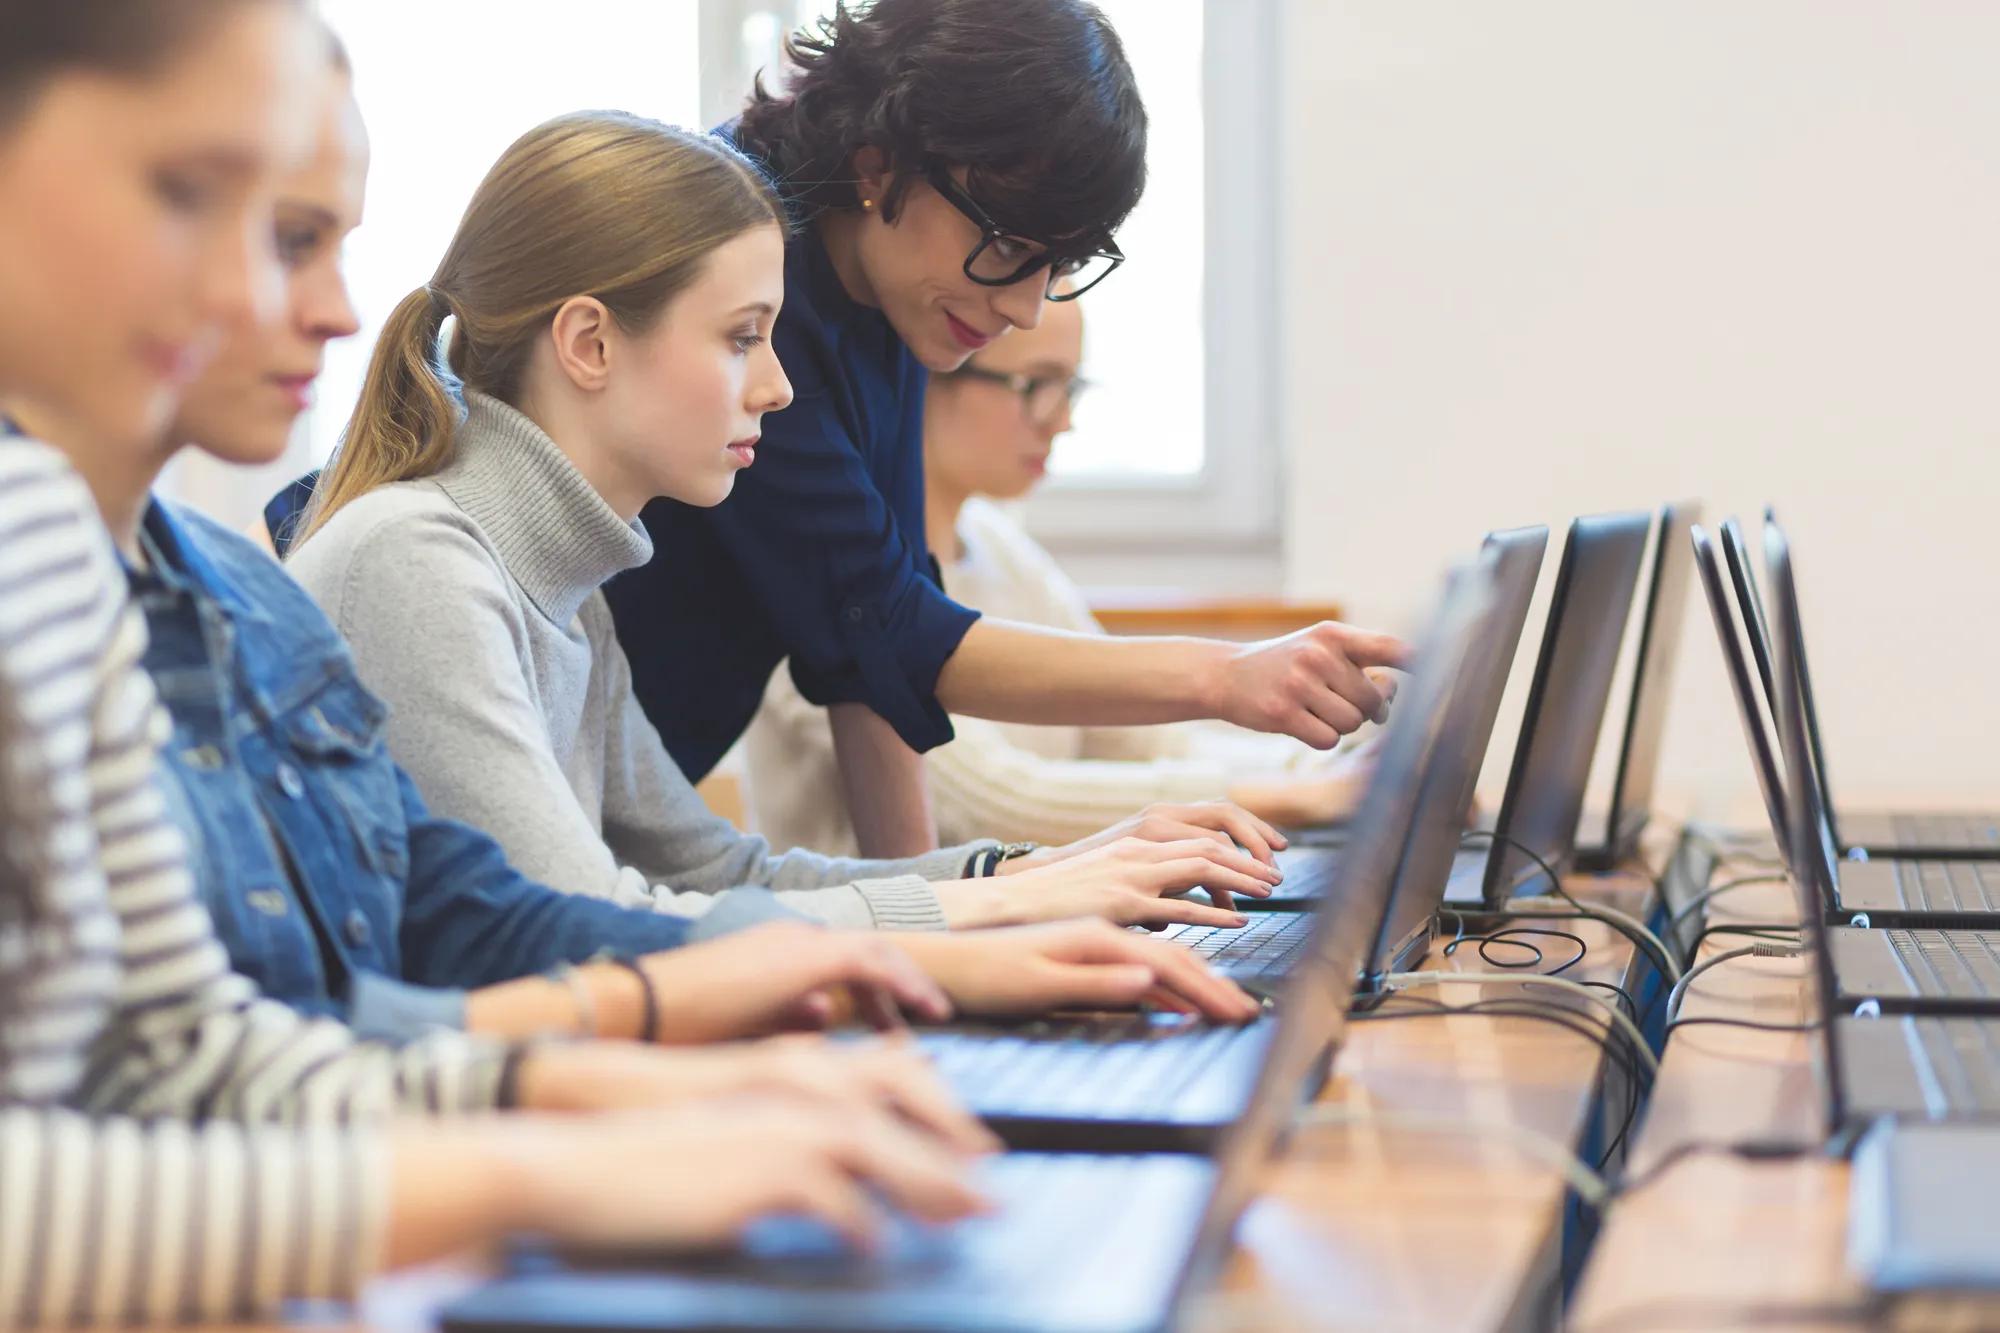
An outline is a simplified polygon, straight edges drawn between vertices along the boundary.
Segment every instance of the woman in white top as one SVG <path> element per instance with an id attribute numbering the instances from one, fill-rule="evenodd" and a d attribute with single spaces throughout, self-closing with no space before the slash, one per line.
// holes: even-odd
<path id="1" fill-rule="evenodd" d="M 955 739 L 925 757 L 940 837 L 947 845 L 977 831 L 1009 839 L 1065 843 L 1140 806 L 1229 799 L 1276 825 L 1298 826 L 1335 820 L 1350 811 L 1366 771 L 1364 743 L 1329 757 L 1284 737 L 1248 733 L 1216 722 L 1147 727 L 1038 727 L 954 715 Z M 1081 302 L 1051 302 L 1037 328 L 1016 330 L 976 354 L 959 371 L 933 376 L 926 401 L 924 446 L 928 542 L 943 568 L 945 589 L 959 603 L 1000 619 L 1089 634 L 1103 634 L 1080 591 L 1020 525 L 993 502 L 1023 498 L 1043 479 L 1056 438 L 1068 431 L 1083 349 Z M 802 699 L 788 672 L 775 673 L 762 709 L 746 736 L 748 803 L 754 827 L 777 848 L 802 846 L 851 855 L 856 836 L 842 802 L 827 713 Z"/>

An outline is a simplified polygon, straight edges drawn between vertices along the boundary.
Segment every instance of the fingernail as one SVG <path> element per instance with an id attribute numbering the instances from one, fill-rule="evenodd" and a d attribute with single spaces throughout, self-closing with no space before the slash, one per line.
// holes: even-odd
<path id="1" fill-rule="evenodd" d="M 1247 925 L 1249 918 L 1245 915 L 1236 913 L 1233 917 L 1233 924 L 1239 927 Z"/>

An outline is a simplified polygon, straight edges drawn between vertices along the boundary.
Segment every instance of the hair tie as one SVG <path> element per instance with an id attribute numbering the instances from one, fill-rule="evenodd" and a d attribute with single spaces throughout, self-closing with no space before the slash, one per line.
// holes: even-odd
<path id="1" fill-rule="evenodd" d="M 441 318 L 450 316 L 452 311 L 449 299 L 443 291 L 434 286 L 426 284 L 425 290 L 428 294 L 433 312 Z"/>

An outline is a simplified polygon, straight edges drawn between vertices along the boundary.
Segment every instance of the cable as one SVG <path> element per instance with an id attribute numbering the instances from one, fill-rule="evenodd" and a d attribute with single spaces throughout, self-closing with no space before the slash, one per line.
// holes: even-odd
<path id="1" fill-rule="evenodd" d="M 1432 971 L 1388 974 L 1383 978 L 1383 985 L 1392 991 L 1402 991 L 1416 986 L 1444 984 L 1454 982 L 1483 983 L 1501 983 L 1551 986 L 1576 994 L 1605 1010 L 1614 1025 L 1620 1027 L 1644 1060 L 1650 1072 L 1657 1073 L 1658 1061 L 1637 1024 L 1617 1005 L 1616 998 L 1608 998 L 1575 981 L 1550 974 L 1528 974 Z"/>
<path id="2" fill-rule="evenodd" d="M 1716 897 L 1741 888 L 1784 881 L 1785 875 L 1781 872 L 1745 875 L 1726 880 L 1699 893 L 1669 918 L 1666 924 L 1666 934 L 1673 934 L 1686 920 L 1705 908 Z"/>
<path id="3" fill-rule="evenodd" d="M 1532 861 L 1548 879 L 1553 894 L 1581 916 L 1599 920 L 1627 935 L 1637 948 L 1643 938 L 1654 952 L 1655 965 L 1674 980 L 1678 980 L 1681 969 L 1662 939 L 1637 919 L 1618 909 L 1598 904 L 1587 905 L 1574 898 L 1563 886 L 1560 878 L 1544 858 L 1516 839 L 1487 831 L 1474 831 L 1461 836 L 1461 845 L 1470 840 L 1482 838 L 1497 846 L 1505 846 L 1518 851 Z M 1506 910 L 1486 914 L 1500 916 L 1517 914 L 1533 916 L 1546 914 L 1520 910 L 1520 903 L 1534 900 L 1517 900 Z"/>
<path id="4" fill-rule="evenodd" d="M 1666 1017 L 1669 1028 L 1677 1020 L 1681 1004 L 1690 983 L 1697 977 L 1728 961 L 1751 956 L 1787 958 L 1797 957 L 1800 950 L 1770 941 L 1761 941 L 1727 950 L 1698 962 L 1676 982 L 1667 1000 Z"/>
<path id="5" fill-rule="evenodd" d="M 1826 1153 L 1827 1145 L 1823 1142 L 1771 1140 L 1748 1140 L 1728 1142 L 1689 1140 L 1677 1144 L 1641 1173 L 1620 1179 L 1613 1185 L 1614 1197 L 1622 1198 L 1655 1183 L 1685 1161 L 1698 1156 L 1726 1156 L 1757 1163 L 1790 1160 Z"/>
<path id="6" fill-rule="evenodd" d="M 1573 932 L 1531 927 L 1510 927 L 1482 935 L 1465 935 L 1463 917 L 1458 917 L 1458 934 L 1442 948 L 1445 956 L 1453 956 L 1463 943 L 1477 943 L 1479 959 L 1493 967 L 1512 970 L 1533 968 L 1547 959 L 1541 947 L 1527 942 L 1522 936 L 1538 936 L 1564 940 L 1576 946 L 1576 953 L 1545 974 L 1558 975 L 1577 965 L 1587 954 L 1587 943 Z M 1494 957 L 1488 949 L 1496 944 L 1525 950 L 1530 957 L 1516 962 Z"/>
<path id="7" fill-rule="evenodd" d="M 1816 1021 L 1790 1024 L 1705 1016 L 1676 1019 L 1665 1026 L 1667 1034 L 1686 1026 L 1719 1026 L 1780 1033 L 1797 1033 L 1819 1031 L 1823 1025 Z"/>
<path id="8" fill-rule="evenodd" d="M 1524 1154 L 1556 1169 L 1576 1193 L 1593 1211 L 1600 1211 L 1613 1194 L 1609 1183 L 1563 1144 L 1537 1131 L 1505 1122 L 1486 1122 L 1423 1112 L 1382 1111 L 1374 1108 L 1316 1104 L 1303 1108 L 1298 1122 L 1335 1125 L 1377 1125 L 1414 1132 L 1505 1139 Z"/>
<path id="9" fill-rule="evenodd" d="M 1630 1132 L 1642 1099 L 1651 1091 L 1653 1072 L 1631 1053 L 1631 1038 L 1619 1027 L 1600 1027 L 1588 1021 L 1586 1014 L 1568 1007 L 1521 998 L 1488 999 L 1459 1007 L 1405 991 L 1396 993 L 1395 999 L 1418 1008 L 1374 1011 L 1355 1015 L 1353 1021 L 1388 1021 L 1442 1016 L 1480 1014 L 1496 1017 L 1523 1017 L 1557 1025 L 1597 1046 L 1630 1087 L 1619 1131 L 1599 1159 L 1598 1168 L 1601 1172 Z"/>

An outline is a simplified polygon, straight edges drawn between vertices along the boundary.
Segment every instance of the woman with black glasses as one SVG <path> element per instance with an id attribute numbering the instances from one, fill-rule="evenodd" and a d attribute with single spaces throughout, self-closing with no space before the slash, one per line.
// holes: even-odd
<path id="1" fill-rule="evenodd" d="M 950 739 L 949 711 L 1013 722 L 1114 725 L 1215 717 L 1328 747 L 1386 707 L 1385 691 L 1363 669 L 1397 662 L 1403 649 L 1394 639 L 1328 623 L 1267 644 L 1085 638 L 982 618 L 943 595 L 925 538 L 921 421 L 927 373 L 950 371 L 1008 329 L 1034 327 L 1047 300 L 1074 300 L 1121 265 L 1114 234 L 1143 191 L 1147 119 L 1119 39 L 1099 11 L 1081 0 L 874 0 L 795 35 L 787 50 L 798 71 L 782 93 L 760 89 L 726 134 L 770 171 L 793 215 L 783 308 L 772 338 L 797 399 L 770 417 L 730 501 L 710 510 L 659 500 L 643 514 L 657 556 L 607 588 L 641 702 L 683 770 L 699 781 L 748 727 L 772 670 L 785 658 L 806 697 L 831 706 L 845 794 L 865 855 L 904 854 L 934 844 L 917 753 Z"/>

